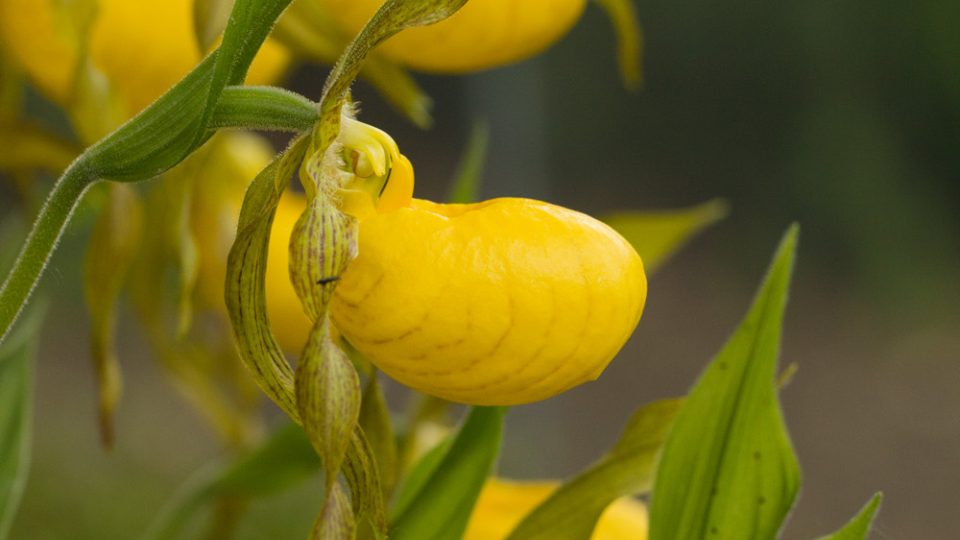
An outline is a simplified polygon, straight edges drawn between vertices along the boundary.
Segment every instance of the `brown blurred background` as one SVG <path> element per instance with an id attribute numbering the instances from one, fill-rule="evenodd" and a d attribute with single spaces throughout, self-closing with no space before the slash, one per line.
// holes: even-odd
<path id="1" fill-rule="evenodd" d="M 613 209 L 682 207 L 721 196 L 731 203 L 732 215 L 697 239 L 651 279 L 649 303 L 635 337 L 599 381 L 543 403 L 511 410 L 500 473 L 521 478 L 568 476 L 597 458 L 616 438 L 628 414 L 648 400 L 683 394 L 742 317 L 782 231 L 794 220 L 802 225 L 801 245 L 784 335 L 783 362 L 797 362 L 800 372 L 782 394 L 786 417 L 803 469 L 803 490 L 783 538 L 809 539 L 837 528 L 878 489 L 887 494 L 873 537 L 902 540 L 955 538 L 960 466 L 960 159 L 960 3 L 944 0 L 858 2 L 830 0 L 779 3 L 694 1 L 679 3 L 637 1 L 646 34 L 645 86 L 639 94 L 623 91 L 616 74 L 613 37 L 603 14 L 592 5 L 573 33 L 543 56 L 507 69 L 461 78 L 418 76 L 435 101 L 435 128 L 423 133 L 395 115 L 367 85 L 356 87 L 365 120 L 389 131 L 416 166 L 419 197 L 442 198 L 475 119 L 489 122 L 492 137 L 482 195 L 534 196 L 597 215 Z M 95 430 L 94 389 L 86 352 L 86 316 L 81 303 L 79 260 L 90 223 L 81 218 L 68 234 L 41 287 L 54 299 L 38 364 L 35 452 L 30 482 L 13 538 L 126 539 L 136 537 L 177 485 L 219 452 L 207 428 L 173 391 L 144 352 L 142 334 L 132 323 L 120 324 L 128 391 L 119 413 L 118 446 L 111 454 L 100 450 Z M 314 485 L 258 503 L 241 531 L 241 538 L 303 537 L 315 511 Z M 291 86 L 309 96 L 317 96 L 326 71 L 306 67 L 293 74 Z"/>

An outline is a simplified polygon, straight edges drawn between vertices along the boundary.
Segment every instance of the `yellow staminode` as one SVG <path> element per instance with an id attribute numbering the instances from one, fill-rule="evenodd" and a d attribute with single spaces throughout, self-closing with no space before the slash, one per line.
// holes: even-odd
<path id="1" fill-rule="evenodd" d="M 0 0 L 0 39 L 5 50 L 24 70 L 46 95 L 61 105 L 69 106 L 74 96 L 74 82 L 81 46 L 87 47 L 94 68 L 101 72 L 120 97 L 127 116 L 132 116 L 165 92 L 197 64 L 203 56 L 193 32 L 193 0 L 8 0 Z M 252 65 L 248 81 L 252 84 L 264 84 L 275 80 L 287 62 L 287 53 L 275 43 L 267 41 Z M 75 7 L 85 4 L 95 10 L 86 41 L 78 37 L 83 33 Z"/>
<path id="2" fill-rule="evenodd" d="M 395 141 L 386 133 L 379 129 L 354 119 L 347 113 L 341 116 L 340 132 L 337 141 L 342 150 L 341 183 L 336 195 L 340 200 L 341 210 L 360 219 L 395 210 L 409 205 L 413 194 L 414 178 L 413 168 L 408 159 L 400 153 Z"/>
<path id="3" fill-rule="evenodd" d="M 642 262 L 632 247 L 612 229 L 587 215 L 539 201 L 507 198 L 466 205 L 444 205 L 415 199 L 411 206 L 361 221 L 358 258 L 346 270 L 335 292 L 331 308 L 332 319 L 343 335 L 385 373 L 412 388 L 454 401 L 482 405 L 513 405 L 541 400 L 598 377 L 631 334 L 639 320 L 646 296 L 646 282 Z"/>
<path id="4" fill-rule="evenodd" d="M 340 152 L 335 174 L 340 175 L 338 188 L 330 195 L 337 198 L 341 210 L 362 220 L 378 214 L 409 206 L 413 194 L 414 172 L 409 160 L 401 154 L 394 140 L 386 133 L 374 127 L 353 119 L 349 113 L 341 116 L 341 125 L 335 148 Z M 272 228 L 269 248 L 266 281 L 268 315 L 276 338 L 283 349 L 292 354 L 300 353 L 312 324 L 303 312 L 300 302 L 290 283 L 289 272 L 289 245 L 291 233 L 306 205 L 305 196 L 289 191 L 280 200 Z"/>
<path id="5" fill-rule="evenodd" d="M 473 513 L 463 540 L 504 540 L 522 518 L 550 496 L 560 485 L 555 482 L 515 482 L 493 478 L 488 481 L 484 487 Z M 648 521 L 646 507 L 635 499 L 625 497 L 613 503 L 602 515 L 590 540 L 646 540 L 648 532 Z"/>
<path id="6" fill-rule="evenodd" d="M 457 73 L 473 71 L 505 65 L 533 56 L 553 44 L 573 26 L 584 10 L 586 0 L 471 0 L 456 13 L 449 18 L 434 25 L 406 30 L 388 40 L 380 48 L 385 54 L 409 66 L 423 71 Z M 382 0 L 322 0 L 330 7 L 329 11 L 352 33 L 357 33 L 382 4 Z"/>

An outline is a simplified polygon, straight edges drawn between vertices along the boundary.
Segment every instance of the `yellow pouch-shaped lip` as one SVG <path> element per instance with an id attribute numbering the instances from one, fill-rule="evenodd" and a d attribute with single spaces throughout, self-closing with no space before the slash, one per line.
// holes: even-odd
<path id="1" fill-rule="evenodd" d="M 461 73 L 502 66 L 528 58 L 544 50 L 562 37 L 580 17 L 586 5 L 585 0 L 472 0 L 449 18 L 433 25 L 405 30 L 384 43 L 379 50 L 396 60 L 418 70 L 445 73 Z M 381 5 L 382 0 L 323 0 L 329 6 L 329 10 L 350 33 L 357 33 Z"/>
<path id="2" fill-rule="evenodd" d="M 504 540 L 522 518 L 544 501 L 559 487 L 559 483 L 554 481 L 534 482 L 519 482 L 495 478 L 491 478 L 484 486 L 465 533 L 464 540 Z M 646 540 L 648 532 L 648 518 L 646 508 L 642 503 L 632 498 L 626 497 L 615 501 L 602 515 L 590 540 Z"/>
<path id="3" fill-rule="evenodd" d="M 336 325 L 351 343 L 388 375 L 415 389 L 454 401 L 482 405 L 512 405 L 545 399 L 598 376 L 630 336 L 639 319 L 646 296 L 646 281 L 641 260 L 631 246 L 611 228 L 586 215 L 547 203 L 525 199 L 503 198 L 470 205 L 443 205 L 415 199 L 411 207 L 371 217 L 361 223 L 358 258 L 348 268 L 336 289 L 330 312 Z"/>

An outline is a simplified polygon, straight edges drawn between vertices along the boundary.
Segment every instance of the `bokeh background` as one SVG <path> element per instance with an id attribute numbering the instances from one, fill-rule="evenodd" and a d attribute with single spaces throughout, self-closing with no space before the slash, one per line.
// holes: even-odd
<path id="1" fill-rule="evenodd" d="M 646 35 L 645 87 L 638 93 L 624 91 L 616 74 L 613 35 L 602 12 L 592 5 L 576 28 L 545 55 L 512 67 L 466 77 L 417 76 L 435 102 L 435 126 L 427 133 L 407 124 L 362 82 L 356 89 L 365 120 L 389 131 L 416 166 L 419 197 L 443 198 L 474 121 L 486 121 L 492 134 L 482 189 L 483 196 L 531 196 L 599 215 L 611 210 L 679 208 L 721 196 L 730 203 L 731 216 L 697 238 L 651 280 L 648 305 L 635 336 L 600 380 L 548 401 L 511 410 L 500 473 L 515 478 L 566 477 L 590 463 L 612 444 L 629 414 L 646 401 L 683 394 L 742 317 L 782 231 L 794 220 L 802 226 L 801 245 L 785 330 L 782 362 L 796 362 L 800 371 L 782 394 L 786 419 L 803 468 L 803 489 L 783 538 L 806 540 L 837 528 L 878 489 L 886 494 L 874 537 L 906 540 L 956 537 L 960 477 L 960 99 L 960 3 L 947 0 L 890 1 L 815 0 L 777 3 L 637 0 Z M 80 295 L 80 259 L 91 222 L 82 216 L 67 235 L 41 287 L 53 299 L 38 363 L 33 469 L 13 538 L 123 539 L 136 537 L 180 483 L 219 454 L 218 445 L 201 419 L 179 398 L 151 361 L 139 330 L 130 322 L 121 322 L 121 347 L 127 379 L 114 451 L 101 450 L 95 428 L 94 390 L 86 347 L 87 322 Z M 316 509 L 316 486 L 311 485 L 259 502 L 240 532 L 243 538 L 303 537 Z M 289 85 L 310 97 L 319 94 L 326 68 L 310 66 L 292 72 Z M 0 209 L 9 212 L 9 193 L 0 191 Z M 35 97 L 31 106 L 48 115 L 51 109 Z"/>

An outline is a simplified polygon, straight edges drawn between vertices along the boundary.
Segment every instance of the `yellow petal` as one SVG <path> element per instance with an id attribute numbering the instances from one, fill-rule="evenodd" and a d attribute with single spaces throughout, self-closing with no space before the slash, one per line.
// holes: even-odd
<path id="1" fill-rule="evenodd" d="M 94 66 L 101 71 L 120 96 L 128 116 L 134 115 L 161 95 L 199 62 L 201 55 L 193 29 L 192 0 L 99 0 L 97 15 L 90 30 L 89 52 Z M 72 98 L 73 71 L 77 63 L 77 48 L 58 22 L 58 0 L 0 0 L 0 35 L 4 48 L 46 95 L 63 106 L 69 106 Z M 274 42 L 268 41 L 255 59 L 248 78 L 253 85 L 275 81 L 288 62 L 287 52 Z"/>
<path id="2" fill-rule="evenodd" d="M 57 31 L 51 0 L 0 0 L 0 38 L 5 52 L 27 72 L 42 91 L 52 99 L 62 104 L 68 100 L 73 74 L 73 68 L 77 60 L 77 54 L 75 46 L 65 33 Z"/>

